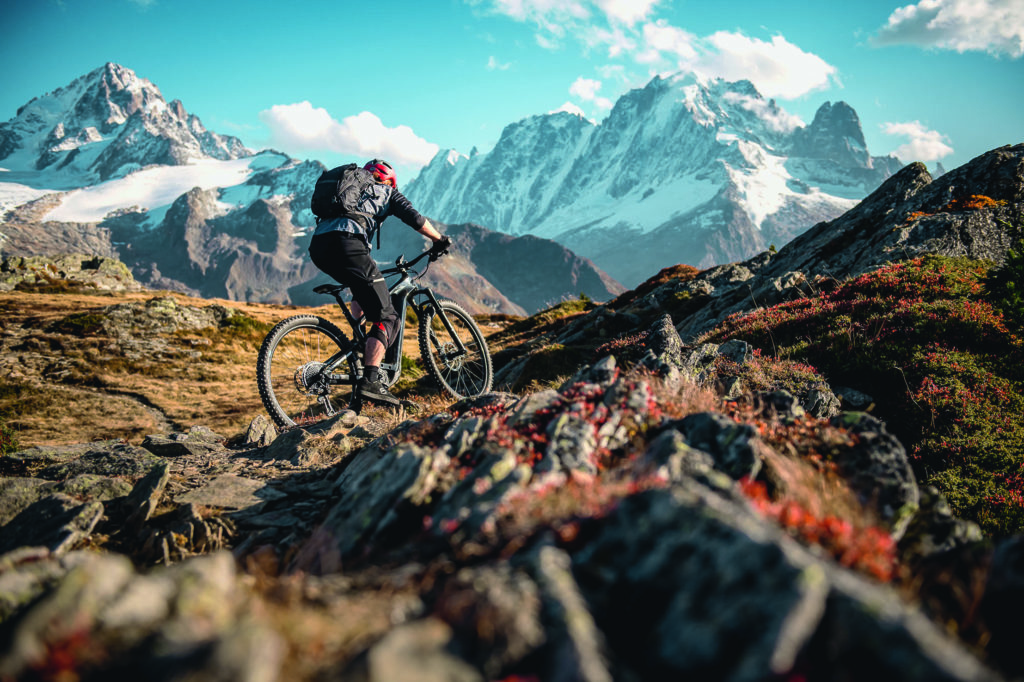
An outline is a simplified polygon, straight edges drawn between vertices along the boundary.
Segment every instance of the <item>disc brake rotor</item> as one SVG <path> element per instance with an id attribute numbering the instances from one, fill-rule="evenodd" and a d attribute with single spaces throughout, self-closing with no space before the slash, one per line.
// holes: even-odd
<path id="1" fill-rule="evenodd" d="M 457 346 L 452 342 L 447 342 L 442 345 L 440 354 L 444 361 L 446 368 L 452 371 L 457 371 L 461 370 L 463 364 L 464 356 L 458 354 Z"/>

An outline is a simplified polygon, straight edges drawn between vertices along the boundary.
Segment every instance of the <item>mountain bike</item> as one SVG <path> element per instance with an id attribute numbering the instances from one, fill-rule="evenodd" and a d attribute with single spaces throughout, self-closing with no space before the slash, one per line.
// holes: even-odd
<path id="1" fill-rule="evenodd" d="M 281 321 L 265 337 L 258 355 L 257 384 L 265 408 L 280 429 L 314 423 L 335 415 L 342 405 L 359 413 L 364 403 L 355 388 L 363 373 L 362 357 L 367 337 L 360 320 L 355 318 L 342 296 L 348 286 L 325 284 L 313 288 L 316 293 L 334 296 L 352 330 L 351 339 L 329 319 L 309 314 L 297 315 Z M 402 350 L 407 311 L 411 309 L 419 322 L 418 337 L 422 365 L 441 389 L 455 399 L 479 395 L 490 390 L 493 379 L 492 361 L 482 332 L 474 320 L 462 307 L 450 300 L 438 298 L 430 288 L 415 283 L 423 274 L 412 269 L 425 257 L 430 257 L 427 267 L 439 256 L 429 249 L 407 263 L 401 254 L 393 267 L 380 271 L 385 277 L 398 276 L 388 289 L 399 320 L 396 337 L 389 347 L 380 365 L 382 382 L 389 387 L 398 382 L 403 370 Z"/>

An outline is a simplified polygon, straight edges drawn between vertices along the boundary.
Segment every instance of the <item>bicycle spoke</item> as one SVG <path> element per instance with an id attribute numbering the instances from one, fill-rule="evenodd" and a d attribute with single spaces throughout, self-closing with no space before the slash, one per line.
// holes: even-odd
<path id="1" fill-rule="evenodd" d="M 300 315 L 280 322 L 270 333 L 261 348 L 257 366 L 258 384 L 265 407 L 281 428 L 316 422 L 336 414 L 339 405 L 345 403 L 344 386 L 341 377 L 325 374 L 326 363 L 349 343 L 344 335 L 333 323 L 318 317 Z"/>
<path id="2" fill-rule="evenodd" d="M 447 301 L 441 303 L 441 311 L 431 308 L 425 311 L 426 319 L 421 329 L 420 340 L 421 352 L 426 368 L 443 389 L 457 397 L 477 395 L 490 389 L 491 377 L 490 359 L 482 333 L 471 317 L 455 304 Z M 447 326 L 441 318 L 441 313 L 447 318 Z"/>

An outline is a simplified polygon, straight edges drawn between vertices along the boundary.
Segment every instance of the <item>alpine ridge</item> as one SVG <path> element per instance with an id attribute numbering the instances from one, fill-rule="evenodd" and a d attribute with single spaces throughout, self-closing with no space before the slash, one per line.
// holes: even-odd
<path id="1" fill-rule="evenodd" d="M 870 156 L 856 112 L 846 102 L 824 103 L 809 126 L 764 98 L 749 81 L 729 82 L 679 75 L 655 79 L 621 97 L 600 125 L 564 111 L 531 117 L 508 125 L 492 151 L 464 156 L 452 150 L 440 151 L 408 188 L 407 196 L 429 214 L 452 222 L 471 221 L 509 234 L 531 234 L 555 240 L 589 259 L 629 287 L 663 267 L 680 263 L 704 267 L 748 257 L 773 245 L 781 246 L 811 225 L 844 213 L 903 165 L 894 157 Z"/>
<path id="2" fill-rule="evenodd" d="M 305 250 L 315 220 L 308 207 L 311 188 L 325 167 L 317 161 L 300 161 L 270 149 L 255 153 L 235 138 L 212 133 L 177 100 L 168 103 L 154 84 L 122 66 L 110 63 L 24 105 L 10 121 L 0 124 L 0 249 L 9 256 L 58 256 L 75 253 L 119 258 L 143 285 L 200 296 L 263 302 L 321 304 L 309 290 L 327 279 L 310 263 Z M 551 241 L 494 234 L 479 226 L 456 228 L 470 240 L 454 249 L 458 256 L 435 264 L 426 279 L 442 294 L 462 302 L 473 313 L 525 314 L 581 293 L 606 301 L 624 289 L 590 262 Z M 544 254 L 545 267 L 534 272 L 530 259 L 522 261 L 529 277 L 509 278 L 505 269 L 492 267 L 490 255 L 507 241 L 511 245 L 532 244 Z M 391 248 L 374 254 L 381 262 L 422 249 L 424 241 L 405 227 L 387 227 Z"/>

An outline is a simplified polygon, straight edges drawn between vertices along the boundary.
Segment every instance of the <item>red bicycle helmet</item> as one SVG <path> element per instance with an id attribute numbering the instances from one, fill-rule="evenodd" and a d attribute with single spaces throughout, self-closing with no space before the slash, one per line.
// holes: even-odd
<path id="1" fill-rule="evenodd" d="M 363 168 L 373 173 L 375 180 L 382 183 L 391 185 L 393 188 L 397 188 L 397 181 L 395 173 L 391 165 L 384 161 L 379 159 L 375 159 L 368 162 Z"/>

